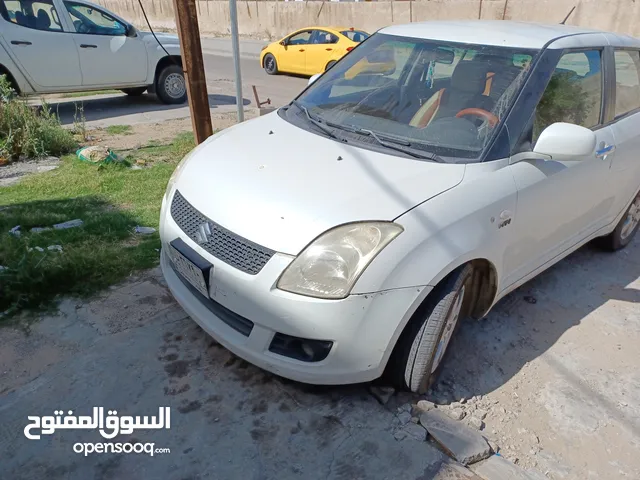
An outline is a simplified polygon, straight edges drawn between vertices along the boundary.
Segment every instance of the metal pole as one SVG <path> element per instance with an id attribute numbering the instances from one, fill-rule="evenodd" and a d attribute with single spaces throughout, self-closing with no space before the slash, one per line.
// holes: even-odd
<path id="1" fill-rule="evenodd" d="M 229 0 L 230 16 L 231 25 L 232 47 L 235 70 L 236 96 L 238 122 L 244 122 L 243 100 L 242 87 L 239 44 L 238 32 L 237 9 L 236 0 Z"/>

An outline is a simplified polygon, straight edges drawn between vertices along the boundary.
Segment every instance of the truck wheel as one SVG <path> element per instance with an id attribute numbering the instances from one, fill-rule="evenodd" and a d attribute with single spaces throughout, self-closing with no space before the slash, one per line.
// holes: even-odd
<path id="1" fill-rule="evenodd" d="M 450 274 L 436 286 L 416 312 L 400 336 L 389 361 L 385 374 L 398 388 L 418 393 L 425 393 L 437 377 L 451 339 L 459 323 L 468 289 L 467 284 L 472 274 L 473 269 L 471 265 L 463 265 Z"/>
<path id="2" fill-rule="evenodd" d="M 130 96 L 141 96 L 147 89 L 147 87 L 137 87 L 135 88 L 130 88 L 122 89 L 121 91 L 126 94 Z"/>
<path id="3" fill-rule="evenodd" d="M 162 102 L 168 104 L 181 104 L 187 102 L 187 97 L 186 82 L 182 68 L 178 65 L 168 65 L 162 70 L 158 76 L 156 84 L 156 93 Z"/>

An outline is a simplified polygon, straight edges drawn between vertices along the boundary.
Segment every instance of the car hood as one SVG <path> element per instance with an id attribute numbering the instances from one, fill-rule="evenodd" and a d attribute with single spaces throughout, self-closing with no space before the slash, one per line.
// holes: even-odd
<path id="1" fill-rule="evenodd" d="M 156 32 L 155 36 L 160 43 L 166 47 L 167 46 L 179 45 L 179 38 L 177 35 L 173 34 L 160 33 Z M 157 44 L 156 40 L 151 32 L 139 31 L 138 34 L 142 37 L 145 42 L 152 42 Z"/>
<path id="2" fill-rule="evenodd" d="M 369 220 L 393 220 L 415 206 L 453 187 L 463 180 L 465 164 L 443 164 L 379 153 L 340 143 L 288 123 L 275 112 L 223 131 L 196 151 L 183 167 L 175 185 L 186 200 L 211 220 L 247 239 L 276 251 L 296 255 L 313 239 L 330 228 L 347 222 Z"/>

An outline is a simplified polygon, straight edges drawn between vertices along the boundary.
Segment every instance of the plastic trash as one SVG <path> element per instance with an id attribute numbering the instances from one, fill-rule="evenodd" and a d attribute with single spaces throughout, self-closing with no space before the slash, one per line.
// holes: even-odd
<path id="1" fill-rule="evenodd" d="M 34 227 L 29 231 L 32 233 L 39 233 L 45 231 L 51 230 L 51 228 L 49 227 Z"/>
<path id="2" fill-rule="evenodd" d="M 3 270 L 8 270 L 8 267 L 7 267 L 0 265 L 0 272 L 5 271 Z"/>
<path id="3" fill-rule="evenodd" d="M 152 227 L 150 227 L 136 226 L 135 231 L 135 233 L 142 234 L 152 234 L 156 232 L 156 229 Z"/>
<path id="4" fill-rule="evenodd" d="M 47 250 L 52 251 L 62 252 L 62 250 L 63 250 L 61 245 L 51 245 L 47 247 Z"/>
<path id="5" fill-rule="evenodd" d="M 19 236 L 21 235 L 20 228 L 21 228 L 20 225 L 18 225 L 9 230 L 9 233 L 15 235 L 15 236 Z"/>
<path id="6" fill-rule="evenodd" d="M 75 219 L 73 220 L 53 225 L 54 230 L 55 229 L 65 229 L 77 227 L 81 226 L 84 222 L 80 219 Z"/>
<path id="7" fill-rule="evenodd" d="M 41 247 L 37 246 L 33 248 L 29 247 L 28 250 L 28 252 L 32 252 L 34 249 L 38 251 L 39 252 L 44 252 L 44 249 Z"/>
<path id="8" fill-rule="evenodd" d="M 77 156 L 80 160 L 95 164 L 100 164 L 118 162 L 120 160 L 114 152 L 107 148 L 102 146 L 91 146 L 79 149 L 76 153 Z"/>

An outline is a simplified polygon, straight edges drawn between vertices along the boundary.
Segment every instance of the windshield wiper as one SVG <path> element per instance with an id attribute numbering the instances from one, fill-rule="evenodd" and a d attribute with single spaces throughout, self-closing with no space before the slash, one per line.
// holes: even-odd
<path id="1" fill-rule="evenodd" d="M 316 118 L 311 115 L 307 107 L 303 105 L 296 100 L 292 100 L 294 101 L 290 102 L 304 112 L 309 122 L 316 126 L 326 133 L 329 137 L 340 140 L 330 127 L 326 125 Z"/>
<path id="2" fill-rule="evenodd" d="M 427 159 L 439 163 L 444 163 L 444 160 L 439 156 L 430 152 L 418 151 L 412 147 L 410 142 L 403 140 L 394 138 L 386 137 L 384 139 L 378 134 L 370 130 L 364 129 L 357 129 L 355 132 L 371 136 L 381 145 L 387 148 L 402 152 L 416 158 Z"/>

